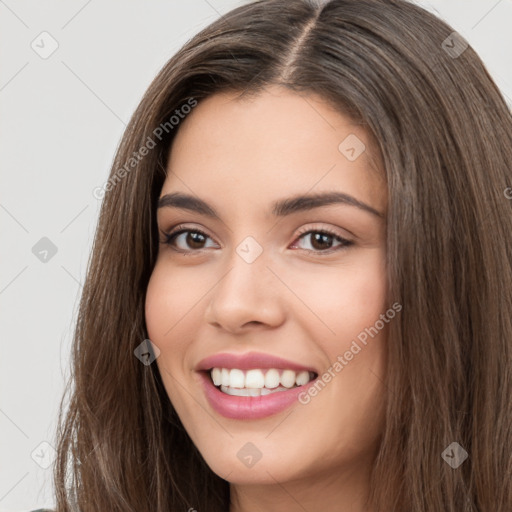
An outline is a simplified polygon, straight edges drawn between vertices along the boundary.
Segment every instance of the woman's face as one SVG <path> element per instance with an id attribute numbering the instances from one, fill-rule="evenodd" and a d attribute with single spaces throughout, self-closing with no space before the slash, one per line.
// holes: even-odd
<path id="1" fill-rule="evenodd" d="M 171 149 L 167 177 L 163 186 L 157 215 L 161 241 L 157 261 L 148 286 L 145 312 L 149 338 L 161 350 L 156 362 L 169 397 L 191 439 L 214 472 L 232 483 L 270 483 L 313 479 L 319 475 L 339 475 L 368 470 L 383 424 L 387 340 L 385 242 L 387 191 L 382 175 L 369 166 L 370 141 L 364 131 L 314 95 L 302 96 L 274 86 L 254 98 L 238 100 L 234 94 L 220 93 L 200 102 L 182 122 Z M 294 197 L 339 193 L 337 202 L 298 200 Z M 224 392 L 213 385 L 208 369 L 215 367 L 215 380 L 223 380 Z M 166 242 L 165 233 L 187 230 Z M 240 356 L 257 355 L 239 361 L 221 355 Z M 195 201 L 180 199 L 170 194 L 190 195 Z M 238 396 L 229 393 L 260 395 L 264 384 L 263 396 Z M 222 353 L 218 360 L 202 361 Z M 304 386 L 304 378 L 317 377 Z M 252 391 L 240 390 L 246 384 Z"/>

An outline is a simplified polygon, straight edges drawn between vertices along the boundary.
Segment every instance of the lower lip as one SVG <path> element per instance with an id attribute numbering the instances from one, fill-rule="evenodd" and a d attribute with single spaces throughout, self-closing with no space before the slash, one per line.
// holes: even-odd
<path id="1" fill-rule="evenodd" d="M 209 373 L 201 371 L 200 374 L 207 399 L 214 410 L 223 416 L 233 419 L 258 419 L 276 414 L 290 407 L 294 402 L 298 402 L 298 395 L 304 392 L 315 383 L 316 379 L 312 380 L 305 385 L 292 388 L 286 391 L 277 392 L 262 396 L 242 396 L 244 397 L 228 395 L 219 390 L 212 382 Z"/>

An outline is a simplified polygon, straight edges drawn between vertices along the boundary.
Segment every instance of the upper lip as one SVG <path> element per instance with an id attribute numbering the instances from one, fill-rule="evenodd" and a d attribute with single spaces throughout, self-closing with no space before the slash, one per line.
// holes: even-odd
<path id="1" fill-rule="evenodd" d="M 317 370 L 313 367 L 302 365 L 293 361 L 287 360 L 275 355 L 256 352 L 251 352 L 242 354 L 224 353 L 220 353 L 209 356 L 201 360 L 196 367 L 196 371 L 204 371 L 209 370 L 215 367 L 222 368 L 235 368 L 243 370 L 256 369 L 268 369 L 272 368 L 279 369 L 288 369 L 296 371 L 310 371 L 318 374 Z"/>

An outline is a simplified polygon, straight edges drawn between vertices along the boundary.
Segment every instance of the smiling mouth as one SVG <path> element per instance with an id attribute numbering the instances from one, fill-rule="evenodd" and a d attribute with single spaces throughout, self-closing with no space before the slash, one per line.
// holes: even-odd
<path id="1" fill-rule="evenodd" d="M 275 393 L 287 391 L 291 389 L 303 386 L 307 384 L 319 376 L 314 372 L 305 370 L 301 371 L 296 371 L 288 369 L 280 369 L 276 368 L 260 369 L 256 368 L 248 370 L 244 370 L 235 368 L 225 368 L 215 367 L 206 371 L 213 385 L 223 393 L 233 396 L 263 396 Z"/>

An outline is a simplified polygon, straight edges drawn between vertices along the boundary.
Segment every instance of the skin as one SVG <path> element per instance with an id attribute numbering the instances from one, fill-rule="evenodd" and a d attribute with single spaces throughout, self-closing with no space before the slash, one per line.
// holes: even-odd
<path id="1" fill-rule="evenodd" d="M 320 374 L 334 364 L 363 330 L 373 325 L 387 309 L 385 257 L 387 190 L 382 173 L 370 166 L 370 140 L 364 130 L 314 95 L 301 95 L 273 85 L 254 98 L 239 100 L 234 93 L 219 93 L 200 102 L 180 125 L 170 153 L 167 176 L 160 196 L 177 191 L 196 195 L 211 204 L 221 217 L 221 221 L 190 211 L 169 207 L 158 208 L 158 230 L 169 233 L 178 224 L 207 233 L 207 238 L 191 238 L 190 233 L 177 236 L 173 247 L 162 242 L 148 287 L 145 312 L 149 338 L 161 351 L 156 361 L 169 397 L 187 432 L 213 472 L 230 482 L 231 498 L 230 512 L 340 510 L 354 512 L 368 511 L 364 504 L 368 492 L 369 476 L 384 421 L 387 327 L 382 328 L 307 405 L 297 403 L 278 414 L 252 421 L 223 418 L 209 405 L 195 368 L 200 360 L 215 353 L 261 351 L 320 369 Z M 347 193 L 382 213 L 383 218 L 351 205 L 334 204 L 274 219 L 269 208 L 273 201 L 298 194 L 336 190 Z M 249 235 L 262 246 L 262 254 L 250 265 L 236 253 L 236 247 Z M 367 149 L 352 162 L 337 147 L 351 133 L 365 143 Z M 255 465 L 246 468 L 236 454 L 249 441 L 263 454 Z M 329 229 L 354 243 L 344 249 L 334 237 L 315 244 L 317 229 Z M 299 229 L 315 231 L 300 238 Z"/>

